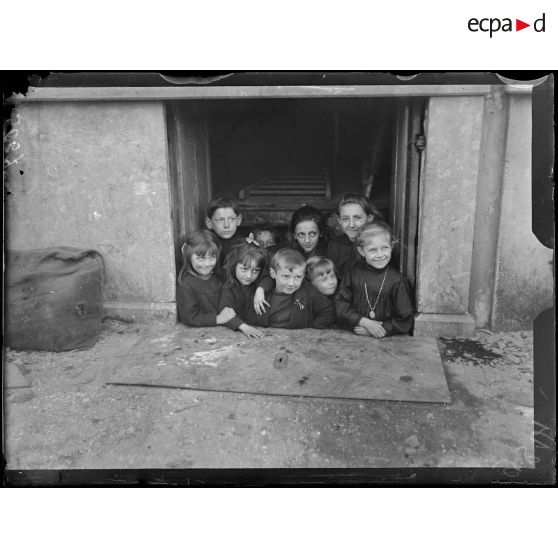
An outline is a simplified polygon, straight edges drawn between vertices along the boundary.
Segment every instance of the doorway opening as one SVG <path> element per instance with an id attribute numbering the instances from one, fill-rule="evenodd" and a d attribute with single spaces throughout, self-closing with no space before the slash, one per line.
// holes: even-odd
<path id="1" fill-rule="evenodd" d="M 173 218 L 177 259 L 184 234 L 204 226 L 205 209 L 210 199 L 219 196 L 228 196 L 237 200 L 243 219 L 241 233 L 248 234 L 256 225 L 267 223 L 282 231 L 286 230 L 292 212 L 304 204 L 320 209 L 330 227 L 335 228 L 334 216 L 338 200 L 347 192 L 366 194 L 394 229 L 403 246 L 397 255 L 400 267 L 413 284 L 418 218 L 418 194 L 421 170 L 420 137 L 424 138 L 426 99 L 393 97 L 363 97 L 359 98 L 240 98 L 169 102 L 166 107 Z"/>

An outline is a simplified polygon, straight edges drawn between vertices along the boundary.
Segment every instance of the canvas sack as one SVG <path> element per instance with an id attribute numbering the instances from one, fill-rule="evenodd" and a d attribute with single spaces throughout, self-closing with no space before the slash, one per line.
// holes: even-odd
<path id="1" fill-rule="evenodd" d="M 5 344 L 12 349 L 23 350 L 65 351 L 91 347 L 98 341 L 102 318 L 102 288 L 104 267 L 103 258 L 98 252 L 67 247 L 56 247 L 41 250 L 27 251 L 8 251 L 6 255 Z"/>

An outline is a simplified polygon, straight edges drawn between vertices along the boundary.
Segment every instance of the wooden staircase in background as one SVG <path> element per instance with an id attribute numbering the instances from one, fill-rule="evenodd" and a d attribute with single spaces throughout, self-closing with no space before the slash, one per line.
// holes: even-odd
<path id="1" fill-rule="evenodd" d="M 238 207 L 243 216 L 242 224 L 246 227 L 257 225 L 264 222 L 278 226 L 285 226 L 289 224 L 293 211 L 304 205 L 313 206 L 321 212 L 328 225 L 333 229 L 335 225 L 334 213 L 336 208 L 336 202 L 332 198 L 331 179 L 329 169 L 317 166 L 311 167 L 297 168 L 279 172 L 254 182 L 238 192 Z M 375 204 L 382 212 L 387 209 L 388 200 L 375 199 Z M 335 197 L 339 196 L 344 192 L 337 192 Z"/>
<path id="2" fill-rule="evenodd" d="M 289 199 L 296 205 L 302 199 L 331 201 L 331 184 L 329 171 L 319 167 L 303 168 L 286 171 L 257 181 L 239 191 L 238 196 L 239 200 L 260 205 L 262 202 Z"/>

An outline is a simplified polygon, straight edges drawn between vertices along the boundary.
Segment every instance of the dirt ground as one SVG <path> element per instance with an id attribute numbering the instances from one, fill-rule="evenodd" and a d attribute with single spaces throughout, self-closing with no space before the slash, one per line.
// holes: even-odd
<path id="1" fill-rule="evenodd" d="M 267 396 L 107 384 L 118 362 L 146 331 L 159 336 L 174 326 L 161 324 L 127 324 L 106 320 L 98 343 L 91 349 L 61 353 L 5 351 L 5 362 L 17 367 L 28 386 L 5 389 L 4 453 L 8 469 L 268 468 L 483 467 L 529 468 L 534 466 L 533 429 L 533 341 L 531 331 L 495 334 L 480 329 L 472 339 L 444 338 L 438 341 L 452 399 L 450 404 L 326 399 Z"/>

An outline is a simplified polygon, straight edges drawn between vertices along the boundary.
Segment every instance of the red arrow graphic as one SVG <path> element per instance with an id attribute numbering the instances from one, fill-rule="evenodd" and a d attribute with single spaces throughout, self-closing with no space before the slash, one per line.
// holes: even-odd
<path id="1" fill-rule="evenodd" d="M 519 31 L 526 28 L 530 26 L 531 25 L 522 21 L 523 20 L 516 19 L 516 31 Z"/>

